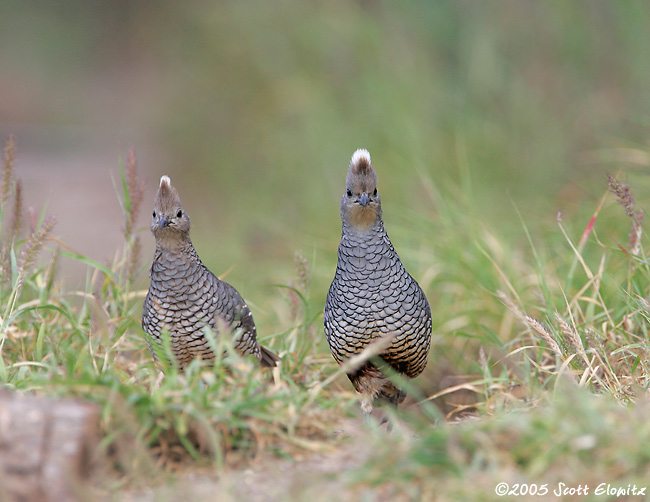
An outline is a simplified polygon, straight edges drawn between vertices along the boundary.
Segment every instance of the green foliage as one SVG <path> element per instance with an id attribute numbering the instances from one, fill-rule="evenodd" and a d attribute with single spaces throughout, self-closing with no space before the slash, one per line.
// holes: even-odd
<path id="1" fill-rule="evenodd" d="M 568 383 L 553 399 L 533 408 L 506 413 L 489 420 L 469 421 L 461 424 L 432 427 L 424 421 L 411 421 L 411 428 L 395 431 L 390 435 L 378 434 L 366 439 L 373 451 L 369 461 L 355 471 L 345 474 L 349 489 L 356 490 L 356 497 L 373 492 L 364 487 L 367 482 L 375 490 L 393 497 L 405 497 L 409 500 L 499 500 L 494 491 L 498 483 L 505 482 L 512 488 L 524 484 L 541 486 L 545 484 L 551 498 L 561 482 L 568 486 L 589 485 L 592 495 L 602 482 L 625 488 L 630 484 L 645 487 L 650 471 L 650 456 L 644 445 L 650 438 L 650 428 L 647 421 L 648 403 L 645 399 L 633 409 L 621 406 L 606 396 L 596 396 Z"/>

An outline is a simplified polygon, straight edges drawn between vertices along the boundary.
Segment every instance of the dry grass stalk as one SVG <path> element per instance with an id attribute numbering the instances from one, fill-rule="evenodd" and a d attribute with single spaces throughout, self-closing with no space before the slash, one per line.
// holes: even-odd
<path id="1" fill-rule="evenodd" d="M 370 360 L 380 354 L 390 346 L 395 338 L 395 333 L 384 337 L 377 338 L 376 340 L 366 346 L 360 353 L 356 354 L 345 361 L 336 372 L 312 388 L 312 396 L 315 396 L 319 391 L 327 386 L 331 383 L 343 373 L 349 374 L 355 372 Z"/>
<path id="2" fill-rule="evenodd" d="M 591 327 L 585 330 L 585 338 L 590 349 L 590 352 L 594 353 L 604 366 L 608 360 L 607 356 L 607 352 L 602 342 Z"/>
<path id="3" fill-rule="evenodd" d="M 294 260 L 296 268 L 298 282 L 299 288 L 302 292 L 306 292 L 309 288 L 311 280 L 311 274 L 309 264 L 307 260 L 300 252 L 296 252 Z"/>
<path id="4" fill-rule="evenodd" d="M 529 316 L 525 315 L 523 319 L 530 328 L 545 342 L 547 346 L 557 354 L 562 356 L 562 352 L 557 342 L 550 333 L 540 322 L 533 318 Z"/>
<path id="5" fill-rule="evenodd" d="M 555 339 L 551 334 L 540 322 L 529 316 L 524 314 L 503 291 L 497 291 L 497 295 L 503 303 L 535 333 L 541 338 L 552 351 L 561 356 L 562 355 L 562 351 L 559 345 Z"/>
<path id="6" fill-rule="evenodd" d="M 14 240 L 18 238 L 22 229 L 23 210 L 22 184 L 21 180 L 17 180 L 15 185 L 14 196 L 14 201 L 12 215 L 12 219 L 10 231 L 10 239 Z"/>
<path id="7" fill-rule="evenodd" d="M 14 170 L 15 148 L 13 136 L 8 137 L 4 150 L 4 166 L 2 176 L 2 184 L 0 194 L 0 204 L 4 206 L 9 196 Z"/>
<path id="8" fill-rule="evenodd" d="M 499 290 L 496 292 L 498 297 L 513 313 L 517 315 L 517 317 L 523 318 L 523 315 L 515 304 L 509 296 L 502 290 Z"/>
<path id="9" fill-rule="evenodd" d="M 145 186 L 143 181 L 138 178 L 137 173 L 137 163 L 134 149 L 130 149 L 128 154 L 126 184 L 126 195 L 127 201 L 125 207 L 125 223 L 124 234 L 127 247 L 126 256 L 127 278 L 129 282 L 133 281 L 138 270 L 141 245 L 139 237 L 135 235 L 135 226 L 142 202 L 144 198 Z"/>
<path id="10" fill-rule="evenodd" d="M 5 283 L 10 283 L 11 281 L 12 273 L 11 268 L 10 249 L 8 245 L 4 244 L 0 250 L 0 282 Z"/>
<path id="11" fill-rule="evenodd" d="M 56 247 L 54 250 L 53 255 L 48 264 L 45 273 L 45 278 L 44 282 L 48 290 L 52 287 L 54 280 L 58 262 L 60 248 Z"/>
<path id="12" fill-rule="evenodd" d="M 627 215 L 632 220 L 632 227 L 629 236 L 629 252 L 633 255 L 638 255 L 640 252 L 642 228 L 641 221 L 644 215 L 644 211 L 635 211 L 635 199 L 628 184 L 620 183 L 617 179 L 610 175 L 608 177 L 610 190 L 620 204 L 624 207 Z"/>
<path id="13" fill-rule="evenodd" d="M 42 248 L 44 244 L 55 225 L 56 221 L 55 217 L 48 218 L 28 240 L 21 256 L 19 267 L 19 273 L 24 274 L 32 265 L 38 253 Z"/>
<path id="14" fill-rule="evenodd" d="M 584 358 L 585 358 L 585 353 L 581 338 L 577 332 L 556 312 L 555 316 L 564 337 L 569 343 L 574 350 L 576 352 Z"/>
<path id="15" fill-rule="evenodd" d="M 130 283 L 134 280 L 140 263 L 139 258 L 141 251 L 141 242 L 139 236 L 137 236 L 134 238 L 129 252 L 127 268 L 127 279 Z"/>
<path id="16" fill-rule="evenodd" d="M 144 182 L 137 177 L 137 163 L 134 149 L 130 149 L 128 154 L 127 177 L 127 190 L 129 203 L 127 209 L 124 235 L 127 240 L 133 235 L 136 221 L 144 195 L 145 189 Z"/>
<path id="17" fill-rule="evenodd" d="M 18 279 L 14 290 L 12 294 L 12 298 L 10 312 L 12 312 L 23 287 L 25 279 L 29 270 L 33 264 L 38 253 L 42 248 L 53 228 L 56 222 L 56 218 L 52 217 L 44 222 L 38 229 L 28 240 L 22 253 L 18 267 Z"/>

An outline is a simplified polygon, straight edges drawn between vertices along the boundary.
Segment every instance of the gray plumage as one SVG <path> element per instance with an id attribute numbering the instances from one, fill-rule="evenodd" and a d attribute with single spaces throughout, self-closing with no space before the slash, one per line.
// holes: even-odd
<path id="1" fill-rule="evenodd" d="M 156 241 L 156 247 L 150 272 L 151 284 L 143 306 L 142 327 L 149 336 L 147 343 L 155 359 L 157 350 L 150 343 L 162 344 L 161 335 L 165 329 L 169 332 L 172 352 L 182 370 L 193 358 L 212 360 L 215 356 L 205 335 L 205 327 L 209 326 L 217 333 L 224 327 L 236 335 L 233 346 L 241 355 L 252 354 L 259 360 L 262 366 L 274 367 L 279 359 L 275 354 L 257 343 L 255 325 L 251 311 L 235 288 L 215 276 L 201 261 L 190 240 L 190 220 L 183 208 L 178 194 L 167 176 L 162 176 L 155 201 L 151 229 Z"/>
<path id="2" fill-rule="evenodd" d="M 385 340 L 389 345 L 378 354 L 379 365 L 367 362 L 349 372 L 348 376 L 360 396 L 362 409 L 367 416 L 372 410 L 372 402 L 376 397 L 398 405 L 406 396 L 385 377 L 382 368 L 385 364 L 401 374 L 413 379 L 426 367 L 431 338 L 431 313 L 429 304 L 421 288 L 404 268 L 388 237 L 382 222 L 381 201 L 376 189 L 377 176 L 370 162 L 370 154 L 365 150 L 357 150 L 352 158 L 346 181 L 346 191 L 341 201 L 342 235 L 339 247 L 336 273 L 328 293 L 324 313 L 325 333 L 333 356 L 339 364 L 359 353 L 374 341 L 391 337 L 393 341 Z"/>

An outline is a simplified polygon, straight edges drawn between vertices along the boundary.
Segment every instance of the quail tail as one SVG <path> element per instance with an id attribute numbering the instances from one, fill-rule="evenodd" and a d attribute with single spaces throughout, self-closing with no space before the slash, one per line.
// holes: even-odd
<path id="1" fill-rule="evenodd" d="M 268 349 L 260 345 L 260 355 L 261 353 L 260 361 L 260 365 L 264 367 L 276 367 L 279 360 L 281 359 L 277 355 Z"/>

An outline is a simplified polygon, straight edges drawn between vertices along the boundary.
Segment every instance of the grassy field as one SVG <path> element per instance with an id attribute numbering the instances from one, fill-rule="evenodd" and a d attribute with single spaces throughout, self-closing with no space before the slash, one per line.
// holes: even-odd
<path id="1" fill-rule="evenodd" d="M 171 500 L 188 490 L 183 477 L 196 470 L 208 478 L 221 473 L 220 491 L 238 470 L 284 461 L 283 482 L 259 480 L 256 490 L 288 500 L 322 499 L 333 484 L 346 500 L 492 500 L 497 483 L 508 483 L 511 490 L 546 490 L 552 499 L 554 490 L 587 486 L 594 492 L 602 482 L 615 487 L 645 486 L 650 472 L 648 405 L 648 273 L 642 212 L 636 208 L 633 189 L 611 177 L 582 232 L 569 231 L 560 218 L 546 240 L 536 238 L 521 220 L 523 246 L 508 246 L 463 208 L 462 197 L 435 219 L 408 217 L 409 224 L 423 234 L 446 236 L 419 248 L 404 248 L 403 257 L 416 268 L 425 290 L 444 292 L 430 297 L 435 315 L 433 348 L 427 372 L 408 388 L 412 397 L 398 415 L 387 409 L 395 425 L 393 432 L 364 429 L 354 394 L 322 344 L 321 303 L 311 301 L 313 267 L 322 266 L 297 255 L 294 276 L 279 286 L 262 340 L 282 356 L 282 366 L 274 372 L 260 370 L 254 361 L 230 354 L 212 369 L 194 363 L 184 375 L 167 368 L 164 378 L 152 362 L 138 321 L 144 292 L 133 285 L 147 264 L 138 255 L 140 236 L 132 224 L 143 203 L 144 186 L 137 176 L 133 155 L 122 169 L 125 246 L 114 263 L 106 265 L 68 251 L 51 236 L 55 221 L 43 216 L 29 220 L 21 208 L 21 191 L 11 138 L 7 143 L 2 181 L 2 327 L 0 377 L 9 388 L 38 395 L 72 396 L 100 404 L 102 440 L 96 459 L 95 493 L 138 499 L 139 488 L 157 486 L 156 500 Z M 89 266 L 85 290 L 66 291 L 56 279 L 56 264 L 64 256 Z M 313 457 L 346 469 L 333 474 L 313 465 Z M 234 498 L 244 488 L 227 487 Z M 441 266 L 427 265 L 432 255 Z"/>
<path id="2" fill-rule="evenodd" d="M 273 9 L 262 2 L 183 5 L 163 0 L 156 10 L 135 6 L 94 8 L 85 2 L 66 2 L 35 9 L 0 4 L 0 47 L 21 46 L 20 51 L 0 50 L 0 65 L 10 69 L 0 83 L 0 94 L 17 97 L 0 103 L 7 125 L 38 120 L 131 130 L 167 158 L 161 165 L 136 165 L 133 153 L 114 168 L 122 182 L 114 201 L 123 208 L 124 247 L 103 257 L 78 255 L 59 240 L 48 207 L 34 213 L 23 209 L 19 150 L 8 140 L 0 180 L 0 383 L 19 392 L 81 398 L 101 406 L 101 434 L 90 498 L 139 501 L 218 500 L 556 500 L 573 496 L 581 500 L 644 500 L 643 496 L 616 491 L 646 487 L 650 478 L 650 340 L 650 269 L 645 209 L 650 191 L 648 142 L 650 13 L 644 2 L 438 2 L 434 3 L 330 2 L 308 7 L 290 0 Z M 404 407 L 392 414 L 393 431 L 365 429 L 354 393 L 329 354 L 322 330 L 322 307 L 334 271 L 340 230 L 339 203 L 350 155 L 358 147 L 369 148 L 377 171 L 386 227 L 401 260 L 427 293 L 434 314 L 432 348 L 426 373 L 406 385 L 410 395 Z M 146 226 L 159 176 L 169 173 L 193 221 L 192 240 L 206 265 L 238 288 L 253 310 L 262 342 L 283 357 L 279 371 L 261 371 L 253 361 L 230 354 L 212 369 L 194 363 L 184 375 L 168 368 L 163 378 L 151 359 L 140 324 L 152 239 Z M 86 282 L 78 289 L 57 271 L 63 259 L 87 268 Z M 506 495 L 495 492 L 500 482 L 508 484 Z M 61 35 L 72 29 L 76 43 Z"/>

